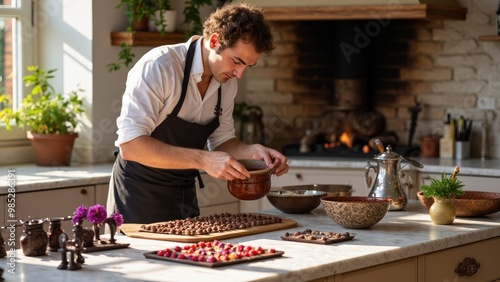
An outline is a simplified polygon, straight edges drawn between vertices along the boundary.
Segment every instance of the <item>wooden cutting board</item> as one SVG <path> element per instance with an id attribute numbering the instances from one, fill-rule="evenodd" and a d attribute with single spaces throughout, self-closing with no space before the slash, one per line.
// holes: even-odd
<path id="1" fill-rule="evenodd" d="M 154 233 L 139 231 L 142 224 L 124 224 L 120 226 L 120 231 L 124 233 L 127 236 L 134 238 L 150 239 L 155 240 L 170 241 L 188 243 L 193 243 L 201 241 L 208 241 L 239 237 L 244 236 L 278 230 L 291 228 L 297 226 L 297 222 L 286 218 L 282 218 L 282 222 L 278 223 L 252 227 L 251 228 L 239 229 L 222 232 L 191 236 L 185 235 L 178 235 Z"/>

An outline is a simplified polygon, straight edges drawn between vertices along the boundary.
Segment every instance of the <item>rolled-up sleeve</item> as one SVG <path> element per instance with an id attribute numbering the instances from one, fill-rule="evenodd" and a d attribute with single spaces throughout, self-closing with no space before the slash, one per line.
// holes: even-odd
<path id="1" fill-rule="evenodd" d="M 160 122 L 160 112 L 164 107 L 165 102 L 171 94 L 171 87 L 168 86 L 173 84 L 173 78 L 171 66 L 159 63 L 156 61 L 152 60 L 139 63 L 130 70 L 127 78 L 126 87 L 122 100 L 122 106 L 120 115 L 117 119 L 117 131 L 118 137 L 115 143 L 117 147 L 140 136 L 150 135 Z"/>

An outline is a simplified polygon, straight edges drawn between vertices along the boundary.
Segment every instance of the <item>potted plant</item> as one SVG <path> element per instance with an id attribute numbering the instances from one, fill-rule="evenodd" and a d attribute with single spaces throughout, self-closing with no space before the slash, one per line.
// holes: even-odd
<path id="1" fill-rule="evenodd" d="M 158 31 L 162 37 L 167 32 L 173 32 L 175 29 L 176 11 L 171 9 L 170 0 L 156 0 L 158 1 L 153 1 L 149 7 L 150 11 L 149 12 L 149 20 L 150 24 L 149 29 L 151 31 Z"/>
<path id="2" fill-rule="evenodd" d="M 82 98 L 78 97 L 78 93 L 83 92 L 82 88 L 72 91 L 66 95 L 56 92 L 48 80 L 54 77 L 53 73 L 57 70 L 53 69 L 46 71 L 36 66 L 29 66 L 28 69 L 31 73 L 23 78 L 26 87 L 31 87 L 31 92 L 22 100 L 20 108 L 17 110 L 7 107 L 0 111 L 0 121 L 4 122 L 7 130 L 11 130 L 10 122 L 14 120 L 17 125 L 22 128 L 28 128 L 27 135 L 31 142 L 35 154 L 36 164 L 42 166 L 53 166 L 58 165 L 69 166 L 74 142 L 78 135 L 75 131 L 77 125 L 79 121 L 79 115 L 84 112 Z M 6 94 L 0 95 L 0 101 L 8 101 Z"/>
<path id="3" fill-rule="evenodd" d="M 463 195 L 465 193 L 462 189 L 463 185 L 461 181 L 457 177 L 460 168 L 457 165 L 449 178 L 443 173 L 440 179 L 435 179 L 429 176 L 431 180 L 430 184 L 420 186 L 424 197 L 431 197 L 435 200 L 430 208 L 429 212 L 432 221 L 436 224 L 452 224 L 455 218 L 455 208 L 451 202 L 452 198 Z"/>
<path id="4" fill-rule="evenodd" d="M 164 13 L 171 8 L 170 0 L 121 0 L 117 8 L 126 6 L 126 13 L 129 24 L 127 28 L 127 32 L 140 31 L 134 27 L 133 22 L 142 21 L 147 18 L 153 22 L 152 26 L 156 26 L 162 37 L 171 27 L 175 27 L 175 20 L 168 20 Z M 212 0 L 186 0 L 183 12 L 184 18 L 183 24 L 187 25 L 186 37 L 201 33 L 203 29 L 202 23 L 199 11 L 204 5 L 212 5 Z M 132 46 L 122 42 L 120 45 L 121 50 L 118 55 L 118 60 L 107 65 L 109 72 L 118 71 L 122 66 L 127 67 L 132 63 L 135 56 L 132 50 Z M 227 2 L 231 2 L 231 0 L 218 1 L 219 6 Z M 174 25 L 169 25 L 169 22 L 174 22 Z M 146 31 L 149 29 L 141 30 Z"/>
<path id="5" fill-rule="evenodd" d="M 151 27 L 155 27 L 160 32 L 161 37 L 167 32 L 167 28 L 175 27 L 175 19 L 167 19 L 166 12 L 171 9 L 170 0 L 122 0 L 116 8 L 126 7 L 126 14 L 129 25 L 126 30 L 127 32 L 146 31 L 150 30 L 149 22 L 152 22 Z M 122 66 L 127 67 L 131 64 L 135 56 L 132 50 L 132 46 L 122 42 L 120 45 L 121 50 L 118 55 L 118 60 L 107 65 L 109 72 L 118 71 Z"/>

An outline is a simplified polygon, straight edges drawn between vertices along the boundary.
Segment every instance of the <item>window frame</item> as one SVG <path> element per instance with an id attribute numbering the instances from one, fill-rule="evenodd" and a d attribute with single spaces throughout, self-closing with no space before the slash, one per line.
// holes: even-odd
<path id="1" fill-rule="evenodd" d="M 19 7 L 0 6 L 0 17 L 15 17 L 19 19 L 12 31 L 21 39 L 15 42 L 19 54 L 13 58 L 14 73 L 13 86 L 18 99 L 14 106 L 16 108 L 20 101 L 26 94 L 26 90 L 21 79 L 28 74 L 26 67 L 29 65 L 34 65 L 36 61 L 37 37 L 38 32 L 35 25 L 34 18 L 36 6 L 34 0 L 12 0 L 17 2 Z M 5 124 L 0 123 L 0 147 L 7 147 L 25 145 L 29 143 L 26 137 L 26 129 L 20 129 L 15 124 L 11 124 L 12 130 L 8 131 L 5 127 Z"/>

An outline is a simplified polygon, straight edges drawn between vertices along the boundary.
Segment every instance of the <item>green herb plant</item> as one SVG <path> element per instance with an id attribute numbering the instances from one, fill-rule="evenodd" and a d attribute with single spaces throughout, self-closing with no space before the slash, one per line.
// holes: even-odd
<path id="1" fill-rule="evenodd" d="M 447 177 L 443 171 L 442 176 L 441 174 L 441 179 L 435 179 L 429 176 L 431 180 L 430 184 L 421 186 L 421 190 L 422 190 L 425 197 L 433 197 L 450 199 L 456 197 L 463 195 L 465 193 L 462 189 L 463 185 L 461 181 L 457 177 L 459 172 L 459 168 L 457 165 L 450 177 Z"/>
<path id="2" fill-rule="evenodd" d="M 84 112 L 83 103 L 83 99 L 78 96 L 78 92 L 84 92 L 80 89 L 72 91 L 66 95 L 56 92 L 48 80 L 54 77 L 53 73 L 58 69 L 53 69 L 46 71 L 36 66 L 28 66 L 28 70 L 32 73 L 23 78 L 26 87 L 32 87 L 31 91 L 22 101 L 19 110 L 13 110 L 12 107 L 6 107 L 0 111 L 0 121 L 4 123 L 7 130 L 11 130 L 10 123 L 13 119 L 20 128 L 28 127 L 33 133 L 44 134 L 66 134 L 73 133 L 79 121 L 80 114 Z M 0 95 L 0 101 L 12 105 L 6 94 Z"/>

